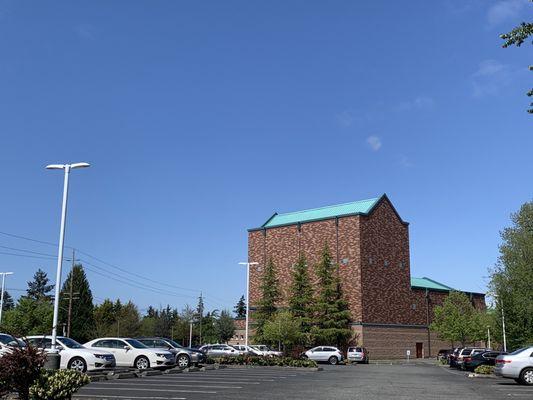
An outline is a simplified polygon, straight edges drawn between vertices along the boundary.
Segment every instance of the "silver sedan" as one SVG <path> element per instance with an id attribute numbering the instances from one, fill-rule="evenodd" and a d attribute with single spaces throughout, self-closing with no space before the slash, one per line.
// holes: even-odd
<path id="1" fill-rule="evenodd" d="M 506 355 L 501 355 L 497 357 L 494 371 L 495 375 L 507 378 L 511 378 L 522 384 L 529 385 L 533 385 L 533 346 L 522 348 Z"/>

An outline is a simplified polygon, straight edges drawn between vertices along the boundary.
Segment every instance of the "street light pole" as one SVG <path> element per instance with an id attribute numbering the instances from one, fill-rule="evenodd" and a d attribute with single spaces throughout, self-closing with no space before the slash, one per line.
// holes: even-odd
<path id="1" fill-rule="evenodd" d="M 504 349 L 503 347 L 504 352 L 507 352 L 506 335 L 505 322 L 505 318 L 504 314 L 503 305 L 501 302 L 500 304 L 502 308 L 502 321 L 503 339 L 503 343 Z"/>
<path id="2" fill-rule="evenodd" d="M 0 294 L 0 323 L 1 325 L 4 302 L 5 283 L 5 279 L 6 275 L 11 275 L 14 273 L 12 272 L 0 272 L 0 275 L 2 275 L 1 296 Z"/>
<path id="3" fill-rule="evenodd" d="M 248 346 L 249 326 L 249 286 L 250 266 L 252 265 L 256 265 L 259 263 L 255 262 L 241 262 L 238 264 L 242 265 L 245 265 L 247 269 L 246 286 L 246 312 L 245 333 L 245 345 Z"/>
<path id="4" fill-rule="evenodd" d="M 488 342 L 488 348 L 491 349 L 491 345 L 490 330 L 490 326 L 487 326 Z"/>
<path id="5" fill-rule="evenodd" d="M 54 164 L 46 166 L 46 169 L 60 169 L 64 170 L 64 181 L 61 218 L 57 265 L 55 289 L 54 307 L 52 333 L 51 344 L 51 359 L 54 363 L 49 366 L 57 370 L 59 366 L 59 356 L 56 344 L 59 304 L 60 291 L 63 255 L 66 219 L 66 215 L 68 198 L 68 194 L 69 176 L 71 169 L 84 168 L 91 166 L 87 163 L 76 163 L 74 164 L 66 164 L 62 165 Z"/>

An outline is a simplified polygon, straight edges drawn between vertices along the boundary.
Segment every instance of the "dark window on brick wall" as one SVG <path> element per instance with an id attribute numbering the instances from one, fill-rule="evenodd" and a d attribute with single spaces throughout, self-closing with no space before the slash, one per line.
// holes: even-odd
<path id="1" fill-rule="evenodd" d="M 387 267 L 389 266 L 389 263 L 386 259 L 384 262 L 384 266 Z"/>

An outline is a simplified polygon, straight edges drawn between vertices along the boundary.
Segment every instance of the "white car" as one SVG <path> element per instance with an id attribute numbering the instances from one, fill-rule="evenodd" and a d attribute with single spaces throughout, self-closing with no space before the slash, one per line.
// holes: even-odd
<path id="1" fill-rule="evenodd" d="M 152 367 L 153 368 L 175 366 L 175 356 L 170 352 L 164 349 L 150 348 L 137 340 L 129 338 L 108 337 L 110 338 L 99 338 L 85 343 L 85 347 L 95 350 L 102 350 L 110 352 L 115 356 L 117 366 L 126 367 L 133 367 L 142 370 Z"/>
<path id="2" fill-rule="evenodd" d="M 519 383 L 527 385 L 533 385 L 533 346 L 523 348 L 519 349 L 509 354 L 498 356 L 495 361 L 495 365 L 494 374 L 506 378 L 511 378 Z"/>
<path id="3" fill-rule="evenodd" d="M 0 357 L 9 352 L 12 347 L 20 346 L 24 346 L 24 344 L 21 344 L 17 339 L 12 336 L 8 334 L 0 333 Z"/>
<path id="4" fill-rule="evenodd" d="M 232 347 L 238 351 L 240 356 L 241 355 L 259 356 L 263 355 L 257 350 L 252 348 L 252 347 L 244 345 L 234 345 L 230 346 Z"/>
<path id="5" fill-rule="evenodd" d="M 341 351 L 338 348 L 329 346 L 319 346 L 309 350 L 304 353 L 303 357 L 319 362 L 327 362 L 333 365 L 337 364 L 344 359 Z"/>
<path id="6" fill-rule="evenodd" d="M 115 357 L 110 352 L 94 350 L 86 348 L 74 340 L 66 337 L 58 336 L 56 341 L 60 356 L 60 369 L 71 369 L 83 372 L 95 370 L 100 370 L 115 367 Z M 30 344 L 47 352 L 51 352 L 51 345 L 52 341 L 50 336 L 38 335 L 36 336 L 30 336 L 25 338 Z"/>
<path id="7" fill-rule="evenodd" d="M 282 352 L 273 350 L 272 349 L 265 345 L 251 345 L 250 347 L 261 355 L 264 356 L 276 357 L 280 357 L 284 354 Z"/>

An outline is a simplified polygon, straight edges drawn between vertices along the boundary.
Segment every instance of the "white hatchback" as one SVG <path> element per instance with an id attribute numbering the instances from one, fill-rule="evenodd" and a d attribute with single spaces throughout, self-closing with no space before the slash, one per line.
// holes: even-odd
<path id="1" fill-rule="evenodd" d="M 283 352 L 279 351 L 273 350 L 269 347 L 265 345 L 251 345 L 252 349 L 256 350 L 256 352 L 260 353 L 260 355 L 264 356 L 275 357 L 279 357 L 283 356 Z"/>
<path id="2" fill-rule="evenodd" d="M 57 336 L 57 346 L 60 356 L 60 369 L 71 369 L 83 372 L 94 370 L 100 370 L 115 367 L 115 357 L 110 352 L 98 350 L 94 350 L 86 348 L 74 340 L 66 337 Z M 38 335 L 25 338 L 30 344 L 47 352 L 51 352 L 51 340 L 50 336 Z"/>
<path id="3" fill-rule="evenodd" d="M 175 366 L 175 356 L 170 352 L 165 349 L 149 348 L 145 345 L 137 340 L 130 338 L 125 338 L 111 337 L 109 338 L 99 338 L 85 343 L 85 347 L 95 350 L 104 350 L 112 353 L 115 357 L 117 366 L 128 367 L 133 367 L 142 370 L 152 367 L 153 368 Z"/>

